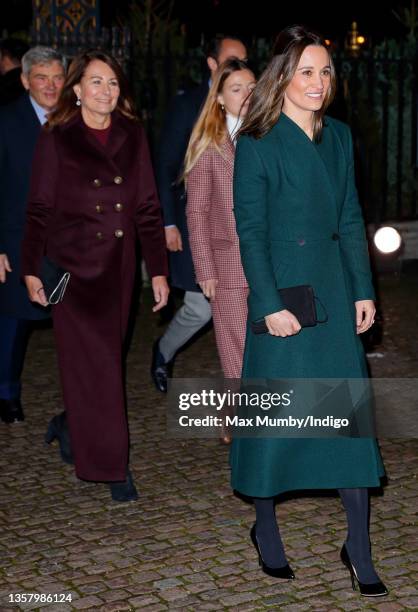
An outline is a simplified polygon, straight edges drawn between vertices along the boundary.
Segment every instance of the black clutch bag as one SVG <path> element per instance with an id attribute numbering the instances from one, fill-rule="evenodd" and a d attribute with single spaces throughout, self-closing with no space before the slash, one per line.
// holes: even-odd
<path id="1" fill-rule="evenodd" d="M 66 271 L 46 256 L 44 256 L 41 267 L 40 276 L 45 294 L 49 304 L 54 305 L 62 301 L 70 277 L 70 273 Z"/>
<path id="2" fill-rule="evenodd" d="M 325 310 L 319 299 L 314 294 L 313 288 L 309 285 L 301 285 L 292 287 L 284 288 L 278 290 L 281 299 L 286 309 L 295 315 L 302 327 L 312 327 L 319 323 L 325 323 L 329 318 L 325 312 L 325 319 L 317 319 L 316 300 L 320 303 L 324 311 Z M 251 330 L 256 334 L 263 334 L 268 333 L 268 329 L 264 318 L 251 323 Z"/>

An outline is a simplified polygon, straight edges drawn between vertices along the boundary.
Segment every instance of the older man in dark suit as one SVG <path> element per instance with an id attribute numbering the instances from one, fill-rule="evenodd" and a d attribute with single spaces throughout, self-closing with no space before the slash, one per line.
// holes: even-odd
<path id="1" fill-rule="evenodd" d="M 174 357 L 178 350 L 211 319 L 211 307 L 196 282 L 188 236 L 186 216 L 186 195 L 183 183 L 179 186 L 178 181 L 182 171 L 184 158 L 193 127 L 208 93 L 210 81 L 209 77 L 198 87 L 189 91 L 179 93 L 174 99 L 166 117 L 160 145 L 160 152 L 157 162 L 157 179 L 164 220 L 167 247 L 170 253 L 170 273 L 171 285 L 185 291 L 184 302 L 175 315 L 162 337 L 154 343 L 151 374 L 157 389 L 167 393 L 167 379 L 171 372 Z M 211 78 L 220 64 L 233 56 L 245 61 L 247 55 L 245 46 L 238 38 L 231 36 L 224 36 L 213 39 L 208 46 L 206 57 Z"/>
<path id="2" fill-rule="evenodd" d="M 26 289 L 20 278 L 20 247 L 22 239 L 33 152 L 42 124 L 46 122 L 48 113 L 55 107 L 64 82 L 65 75 L 62 55 L 53 49 L 45 47 L 34 47 L 23 56 L 21 80 L 26 92 L 14 102 L 0 109 L 0 333 L 0 416 L 5 423 L 24 420 L 20 398 L 21 390 L 20 380 L 28 338 L 34 321 L 44 319 L 49 316 L 42 308 L 31 303 L 28 298 Z"/>

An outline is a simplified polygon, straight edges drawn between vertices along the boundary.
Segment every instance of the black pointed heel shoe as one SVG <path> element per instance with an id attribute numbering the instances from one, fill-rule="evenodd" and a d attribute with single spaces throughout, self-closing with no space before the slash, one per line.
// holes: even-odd
<path id="1" fill-rule="evenodd" d="M 47 431 L 44 438 L 46 443 L 51 444 L 57 438 L 60 448 L 60 454 L 63 462 L 73 466 L 74 462 L 71 450 L 69 435 L 65 412 L 55 416 L 50 420 Z"/>
<path id="2" fill-rule="evenodd" d="M 256 536 L 256 524 L 254 524 L 251 529 L 250 534 L 251 540 L 258 554 L 259 562 L 263 572 L 273 577 L 284 579 L 295 579 L 295 575 L 291 567 L 287 564 L 284 566 L 277 568 L 270 567 L 264 563 L 261 554 Z"/>
<path id="3" fill-rule="evenodd" d="M 341 550 L 340 555 L 341 560 L 343 564 L 347 567 L 350 572 L 353 590 L 356 591 L 356 581 L 361 595 L 367 597 L 379 597 L 387 595 L 388 591 L 386 587 L 383 582 L 379 581 L 374 583 L 367 584 L 360 581 L 357 575 L 356 569 L 351 562 L 345 544 L 344 544 Z"/>

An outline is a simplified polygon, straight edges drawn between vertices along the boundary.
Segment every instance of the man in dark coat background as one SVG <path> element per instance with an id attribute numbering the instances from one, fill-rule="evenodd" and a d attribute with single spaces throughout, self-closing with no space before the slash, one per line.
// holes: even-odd
<path id="1" fill-rule="evenodd" d="M 218 66 L 227 59 L 233 57 L 245 60 L 247 56 L 246 48 L 239 38 L 224 35 L 217 37 L 209 43 L 206 55 L 207 64 L 210 71 L 210 79 L 204 79 L 200 86 L 185 92 L 181 92 L 175 97 L 167 114 L 163 128 L 156 168 L 158 189 L 163 212 L 167 248 L 170 253 L 170 277 L 172 286 L 185 291 L 183 304 L 177 311 L 162 337 L 154 343 L 151 374 L 157 389 L 167 393 L 167 379 L 171 372 L 174 357 L 178 350 L 211 319 L 211 307 L 196 282 L 188 236 L 186 216 L 186 195 L 184 184 L 178 182 L 191 133 L 208 93 L 210 81 Z"/>
<path id="2" fill-rule="evenodd" d="M 21 79 L 21 60 L 23 55 L 28 51 L 29 47 L 25 42 L 18 39 L 9 38 L 0 41 L 0 105 L 9 104 L 19 97 L 24 93 L 24 88 Z"/>
<path id="3" fill-rule="evenodd" d="M 22 83 L 27 92 L 12 103 L 0 109 L 0 320 L 0 416 L 5 423 L 24 420 L 24 416 L 20 400 L 21 390 L 20 380 L 29 334 L 34 321 L 49 318 L 49 313 L 39 306 L 32 304 L 29 300 L 26 288 L 20 279 L 20 249 L 23 233 L 32 159 L 35 146 L 42 125 L 47 119 L 46 115 L 55 107 L 64 82 L 65 75 L 62 55 L 53 49 L 45 47 L 34 47 L 22 57 Z"/>

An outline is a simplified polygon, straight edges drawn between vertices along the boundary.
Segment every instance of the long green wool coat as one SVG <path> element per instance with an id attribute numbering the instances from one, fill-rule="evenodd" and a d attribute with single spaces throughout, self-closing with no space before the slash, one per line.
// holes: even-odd
<path id="1" fill-rule="evenodd" d="M 240 138 L 237 145 L 234 174 L 234 208 L 243 266 L 250 287 L 248 322 L 284 309 L 276 288 L 310 284 L 328 312 L 329 322 L 301 330 L 299 334 L 284 338 L 253 334 L 248 326 L 242 376 L 246 378 L 367 378 L 365 356 L 355 323 L 355 301 L 374 298 L 364 224 L 355 186 L 351 133 L 348 126 L 329 117 L 325 118 L 321 142 L 314 143 L 295 122 L 282 113 L 277 123 L 267 135 L 258 140 L 245 136 Z M 242 493 L 256 497 L 269 497 L 288 490 L 307 489 L 370 487 L 379 486 L 384 469 L 375 438 L 341 438 L 235 438 L 231 450 L 232 487 Z M 338 405 L 333 414 L 338 417 Z"/>

